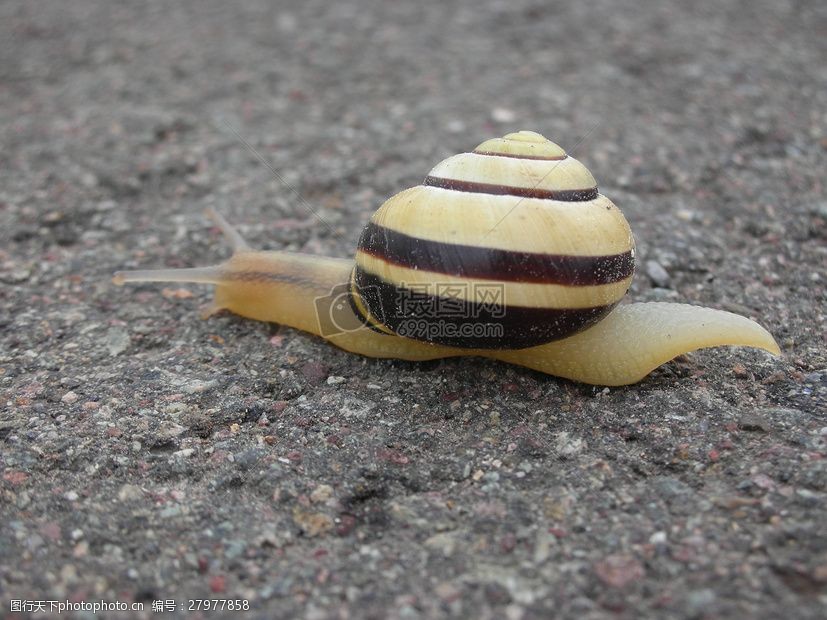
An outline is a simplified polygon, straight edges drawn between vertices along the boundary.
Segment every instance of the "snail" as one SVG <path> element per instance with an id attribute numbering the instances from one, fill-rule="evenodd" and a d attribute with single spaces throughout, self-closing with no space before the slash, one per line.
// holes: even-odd
<path id="1" fill-rule="evenodd" d="M 229 241 L 234 253 L 226 262 L 212 267 L 118 272 L 112 280 L 117 284 L 148 281 L 205 283 L 215 285 L 215 298 L 208 314 L 225 309 L 251 319 L 279 323 L 319 335 L 342 349 L 370 357 L 427 360 L 456 356 L 484 356 L 581 382 L 609 386 L 633 384 L 675 356 L 701 348 L 725 345 L 752 346 L 780 355 L 780 349 L 768 331 L 748 318 L 720 310 L 666 302 L 619 304 L 633 280 L 635 246 L 631 230 L 620 209 L 598 191 L 596 181 L 586 167 L 556 144 L 534 132 L 522 131 L 483 142 L 472 152 L 451 156 L 433 168 L 421 184 L 390 197 L 372 216 L 359 240 L 354 260 L 276 251 L 254 251 L 217 211 L 207 212 Z"/>

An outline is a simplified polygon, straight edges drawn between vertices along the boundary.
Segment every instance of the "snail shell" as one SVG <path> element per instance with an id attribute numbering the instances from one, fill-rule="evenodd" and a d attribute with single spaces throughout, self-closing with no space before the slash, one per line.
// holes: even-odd
<path id="1" fill-rule="evenodd" d="M 598 192 L 596 181 L 587 168 L 557 145 L 536 132 L 522 131 L 483 142 L 472 152 L 455 155 L 434 166 L 421 185 L 402 191 L 385 202 L 374 214 L 359 239 L 351 282 L 353 308 L 371 328 L 454 347 L 510 349 L 531 347 L 573 335 L 599 321 L 622 299 L 631 284 L 634 268 L 634 241 L 629 225 L 616 205 Z M 490 329 L 463 330 L 471 318 Z"/>

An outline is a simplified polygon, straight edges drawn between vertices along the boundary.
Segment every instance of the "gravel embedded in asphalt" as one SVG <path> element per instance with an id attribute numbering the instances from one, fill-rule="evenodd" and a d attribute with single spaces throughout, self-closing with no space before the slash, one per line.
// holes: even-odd
<path id="1" fill-rule="evenodd" d="M 171 617 L 230 617 L 230 611 L 189 612 L 190 599 L 245 599 L 255 618 L 778 618 L 823 618 L 827 604 L 827 359 L 825 348 L 827 110 L 827 7 L 822 1 L 541 3 L 533 0 L 396 3 L 349 0 L 337 2 L 9 2 L 0 3 L 0 609 L 9 612 L 12 600 L 143 601 L 147 611 L 114 613 L 110 617 L 154 617 L 151 601 L 176 600 Z M 630 221 L 637 243 L 638 274 L 629 298 L 697 303 L 752 316 L 776 335 L 783 357 L 747 349 L 714 349 L 680 357 L 635 386 L 611 390 L 586 386 L 477 358 L 416 363 L 362 359 L 295 330 L 221 314 L 201 321 L 209 288 L 174 284 L 116 288 L 109 278 L 118 269 L 208 265 L 228 256 L 226 243 L 202 214 L 207 206 L 222 212 L 255 247 L 349 257 L 369 216 L 389 195 L 418 183 L 438 160 L 519 128 L 539 131 L 581 159 Z"/>

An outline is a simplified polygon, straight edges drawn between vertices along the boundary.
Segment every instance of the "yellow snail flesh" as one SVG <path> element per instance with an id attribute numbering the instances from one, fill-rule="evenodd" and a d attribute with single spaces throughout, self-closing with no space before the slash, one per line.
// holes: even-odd
<path id="1" fill-rule="evenodd" d="M 213 267 L 120 272 L 114 275 L 114 283 L 153 281 L 215 284 L 213 311 L 227 310 L 252 319 L 278 323 L 319 335 L 340 348 L 369 357 L 426 360 L 456 356 L 484 356 L 589 384 L 614 386 L 635 383 L 673 357 L 701 348 L 728 345 L 752 346 L 780 355 L 780 349 L 768 331 L 750 319 L 724 311 L 674 303 L 634 303 L 617 306 L 631 284 L 634 267 L 634 243 L 631 231 L 619 208 L 599 192 L 591 172 L 557 145 L 534 132 L 522 131 L 484 142 L 472 152 L 455 155 L 438 164 L 420 185 L 393 196 L 375 212 L 360 238 L 354 260 L 276 251 L 253 251 L 219 213 L 208 211 L 235 250 L 229 260 Z"/>

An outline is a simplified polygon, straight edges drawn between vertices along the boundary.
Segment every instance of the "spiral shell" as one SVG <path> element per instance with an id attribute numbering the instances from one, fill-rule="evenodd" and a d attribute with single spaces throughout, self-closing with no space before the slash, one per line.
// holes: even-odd
<path id="1" fill-rule="evenodd" d="M 483 142 L 473 152 L 454 155 L 435 166 L 421 184 L 391 197 L 374 213 L 359 240 L 351 282 L 351 304 L 367 325 L 376 330 L 455 347 L 499 349 L 525 348 L 567 337 L 596 323 L 620 301 L 630 286 L 634 268 L 634 242 L 629 225 L 618 208 L 598 191 L 595 179 L 585 167 L 556 144 L 534 132 L 522 131 Z"/>

